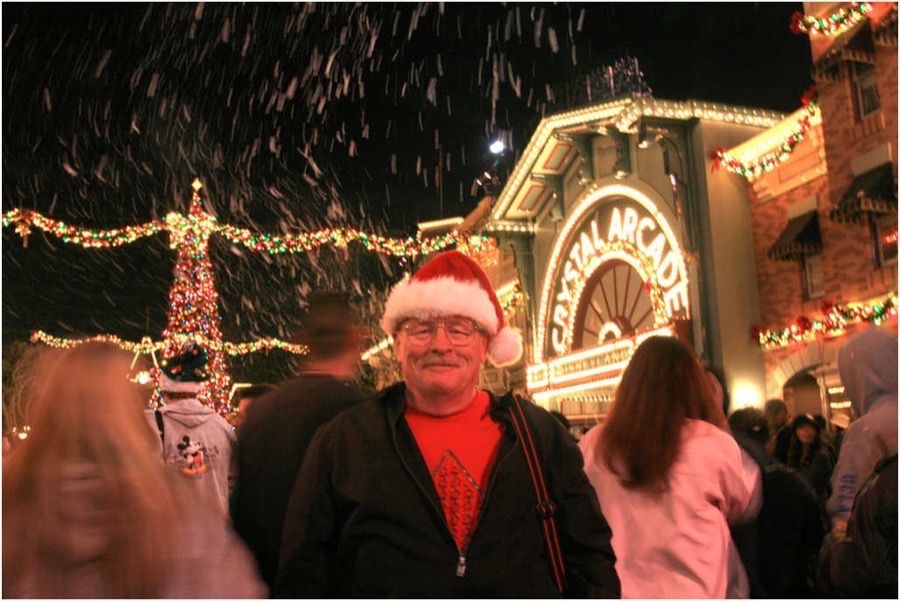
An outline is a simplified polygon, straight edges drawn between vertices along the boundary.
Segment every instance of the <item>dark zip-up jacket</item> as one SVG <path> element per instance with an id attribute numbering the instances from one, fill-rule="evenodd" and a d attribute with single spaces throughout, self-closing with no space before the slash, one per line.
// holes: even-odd
<path id="1" fill-rule="evenodd" d="M 499 399 L 491 395 L 490 418 L 506 426 L 478 520 L 468 548 L 459 553 L 447 525 L 432 478 L 404 417 L 405 387 L 402 382 L 340 415 L 317 433 L 298 476 L 285 519 L 280 564 L 275 593 L 280 597 L 558 598 L 536 508 L 537 501 L 525 457 L 509 417 L 511 394 Z M 620 592 L 609 526 L 601 513 L 596 494 L 584 473 L 581 453 L 571 438 L 549 413 L 527 402 L 522 404 L 541 459 L 547 486 L 559 509 L 556 517 L 567 574 L 569 597 L 619 597 Z"/>

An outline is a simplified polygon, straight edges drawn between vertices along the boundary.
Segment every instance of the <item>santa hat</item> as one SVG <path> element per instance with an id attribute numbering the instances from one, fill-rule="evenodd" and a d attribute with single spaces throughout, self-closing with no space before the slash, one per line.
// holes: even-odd
<path id="1" fill-rule="evenodd" d="M 411 277 L 400 282 L 393 288 L 385 306 L 385 311 L 381 325 L 385 332 L 394 335 L 402 322 L 409 318 L 426 319 L 442 316 L 458 315 L 472 319 L 488 333 L 489 339 L 487 354 L 492 364 L 499 367 L 514 364 L 521 357 L 523 348 L 521 334 L 506 325 L 503 313 L 495 291 L 483 269 L 472 259 L 456 250 L 440 253 Z"/>
<path id="2" fill-rule="evenodd" d="M 179 355 L 163 360 L 160 365 L 160 388 L 166 392 L 188 392 L 195 393 L 199 392 L 204 382 L 209 379 L 209 375 L 205 368 L 209 359 L 207 351 L 201 346 L 191 340 L 183 346 Z"/>

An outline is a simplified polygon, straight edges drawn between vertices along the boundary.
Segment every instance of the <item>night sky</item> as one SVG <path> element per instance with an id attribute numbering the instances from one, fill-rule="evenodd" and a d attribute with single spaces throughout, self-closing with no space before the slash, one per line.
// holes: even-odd
<path id="1" fill-rule="evenodd" d="M 195 176 L 203 180 L 206 208 L 221 221 L 265 232 L 291 232 L 344 224 L 396 237 L 414 232 L 416 223 L 442 215 L 435 179 L 440 147 L 445 156 L 444 216 L 462 215 L 475 207 L 471 181 L 485 164 L 487 142 L 501 135 L 511 144 L 511 165 L 542 117 L 584 103 L 586 75 L 627 56 L 636 58 L 654 97 L 675 100 L 697 99 L 790 112 L 799 108 L 802 91 L 811 84 L 809 40 L 789 32 L 789 18 L 802 4 L 465 4 L 22 4 L 3 3 L 3 212 L 23 206 L 79 226 L 101 229 L 143 223 L 186 208 Z M 162 331 L 175 256 L 164 234 L 112 250 L 84 250 L 36 232 L 27 249 L 9 227 L 2 232 L 3 342 L 26 339 L 34 328 L 60 335 L 111 333 L 133 340 Z M 348 261 L 332 250 L 278 257 L 261 256 L 214 238 L 211 253 L 221 296 L 222 330 L 229 340 L 249 340 L 256 336 L 286 336 L 292 331 L 304 297 L 313 288 L 348 289 L 359 298 L 398 279 L 405 264 L 351 248 Z M 241 359 L 247 365 L 268 359 Z"/>

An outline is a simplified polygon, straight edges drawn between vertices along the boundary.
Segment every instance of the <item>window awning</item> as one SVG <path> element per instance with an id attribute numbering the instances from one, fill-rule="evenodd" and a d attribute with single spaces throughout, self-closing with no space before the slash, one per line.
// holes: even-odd
<path id="1" fill-rule="evenodd" d="M 863 220 L 866 214 L 879 215 L 897 213 L 897 187 L 893 175 L 891 163 L 886 163 L 855 178 L 838 205 L 831 210 L 830 215 L 831 220 L 840 223 L 858 223 Z"/>
<path id="2" fill-rule="evenodd" d="M 821 237 L 818 220 L 818 215 L 816 211 L 811 211 L 790 220 L 773 246 L 769 250 L 768 255 L 770 259 L 778 261 L 792 261 L 802 259 L 804 256 L 818 254 L 822 248 Z"/>
<path id="3" fill-rule="evenodd" d="M 844 33 L 832 41 L 830 46 L 815 62 L 813 69 L 815 76 L 834 81 L 840 80 L 845 75 L 841 72 L 830 78 L 829 71 L 841 62 L 856 62 L 873 65 L 875 64 L 874 39 L 868 19 L 864 19 L 852 29 Z"/>

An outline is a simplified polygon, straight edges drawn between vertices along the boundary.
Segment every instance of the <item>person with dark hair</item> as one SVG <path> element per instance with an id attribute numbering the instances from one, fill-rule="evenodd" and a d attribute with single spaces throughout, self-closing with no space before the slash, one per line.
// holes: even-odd
<path id="1" fill-rule="evenodd" d="M 318 432 L 299 472 L 285 523 L 281 561 L 275 593 L 278 597 L 497 598 L 619 597 L 620 592 L 608 527 L 583 469 L 577 446 L 547 411 L 510 393 L 499 398 L 477 386 L 485 360 L 499 366 L 515 364 L 522 354 L 521 336 L 508 325 L 492 284 L 477 262 L 457 250 L 437 254 L 411 277 L 394 286 L 386 303 L 381 328 L 393 336 L 394 350 L 405 379 L 341 414 Z M 537 456 L 525 454 L 530 441 Z"/>
<path id="2" fill-rule="evenodd" d="M 161 362 L 159 384 L 165 404 L 156 410 L 145 410 L 145 415 L 152 429 L 157 433 L 162 457 L 167 464 L 175 466 L 195 482 L 198 487 L 217 501 L 223 515 L 228 514 L 228 500 L 237 478 L 237 466 L 235 452 L 236 438 L 230 424 L 214 410 L 200 401 L 197 397 L 210 377 L 206 369 L 209 358 L 205 347 L 189 340 L 176 355 Z"/>
<path id="3" fill-rule="evenodd" d="M 316 293 L 310 296 L 308 308 L 295 341 L 309 346 L 309 354 L 302 360 L 299 375 L 253 403 L 238 434 L 238 458 L 240 474 L 232 503 L 232 517 L 236 529 L 254 553 L 261 573 L 271 591 L 275 585 L 285 513 L 296 476 L 313 436 L 319 428 L 340 413 L 363 399 L 363 393 L 351 382 L 359 369 L 359 350 L 365 338 L 347 294 L 331 293 Z"/>
<path id="4" fill-rule="evenodd" d="M 805 598 L 814 594 L 815 563 L 825 529 L 818 500 L 812 487 L 795 471 L 767 455 L 764 448 L 768 440 L 767 421 L 763 412 L 755 408 L 743 408 L 732 413 L 728 420 L 736 440 L 747 453 L 756 460 L 762 472 L 763 494 L 762 506 L 754 522 L 738 529 L 742 539 L 753 541 L 753 556 L 745 558 L 753 562 L 748 568 L 748 574 L 755 573 L 756 579 L 751 578 L 751 597 L 756 598 Z M 744 558 L 744 549 L 735 530 L 732 531 Z"/>
<path id="5" fill-rule="evenodd" d="M 257 384 L 237 389 L 234 400 L 233 400 L 235 412 L 231 424 L 237 434 L 245 420 L 250 407 L 255 400 L 276 389 L 276 387 L 270 384 Z"/>
<path id="6" fill-rule="evenodd" d="M 729 531 L 729 524 L 751 521 L 760 507 L 762 491 L 759 468 L 731 437 L 721 404 L 713 396 L 709 379 L 689 346 L 674 337 L 648 337 L 635 351 L 615 392 L 615 402 L 606 423 L 593 429 L 579 442 L 585 461 L 585 469 L 611 527 L 623 597 L 716 598 L 749 596 L 748 579 Z"/>
<path id="7" fill-rule="evenodd" d="M 795 417 L 792 423 L 792 435 L 788 452 L 787 466 L 797 470 L 814 489 L 824 511 L 825 504 L 830 488 L 830 480 L 833 467 L 831 456 L 823 446 L 820 435 L 819 425 L 810 414 L 802 414 Z"/>
<path id="8" fill-rule="evenodd" d="M 88 342 L 64 351 L 55 351 L 40 363 L 40 376 L 29 410 L 31 434 L 2 464 L 2 598 L 258 598 L 266 593 L 249 552 L 216 507 L 213 499 L 197 490 L 187 475 L 164 464 L 158 453 L 159 437 L 148 427 L 141 410 L 147 400 L 142 390 L 126 378 L 133 356 L 108 343 Z"/>

